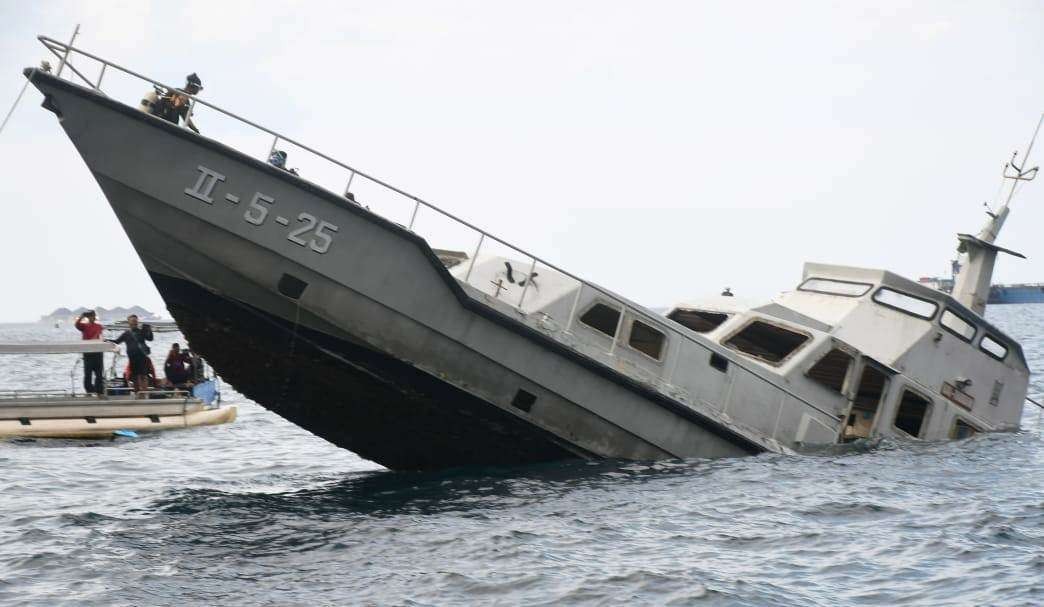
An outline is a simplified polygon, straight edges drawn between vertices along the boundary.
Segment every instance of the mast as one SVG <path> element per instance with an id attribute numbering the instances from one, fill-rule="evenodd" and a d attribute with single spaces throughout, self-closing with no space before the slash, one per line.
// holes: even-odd
<path id="1" fill-rule="evenodd" d="M 980 315 L 984 314 L 989 295 L 997 254 L 1001 252 L 1024 258 L 1021 254 L 998 246 L 994 244 L 1010 212 L 1010 205 L 1021 182 L 1031 181 L 1036 175 L 1039 167 L 1025 168 L 1044 120 L 1042 113 L 1020 166 L 1017 162 L 1018 151 L 1014 152 L 1011 159 L 1005 166 L 1002 178 L 1005 183 L 1010 181 L 1007 195 L 1000 207 L 995 211 L 987 211 L 988 219 L 978 235 L 958 234 L 959 245 L 958 250 L 966 258 L 956 278 L 953 293 L 954 298 Z"/>

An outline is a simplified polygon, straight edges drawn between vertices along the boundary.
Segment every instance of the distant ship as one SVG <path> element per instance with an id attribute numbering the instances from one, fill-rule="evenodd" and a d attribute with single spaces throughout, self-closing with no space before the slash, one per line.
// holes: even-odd
<path id="1" fill-rule="evenodd" d="M 1017 283 L 1013 284 L 991 284 L 987 304 L 1009 304 L 1044 303 L 1044 283 Z M 937 277 L 920 277 L 919 282 L 924 285 L 948 294 L 952 293 L 956 276 L 960 269 L 960 264 L 955 260 L 951 262 L 953 275 L 949 278 Z"/>

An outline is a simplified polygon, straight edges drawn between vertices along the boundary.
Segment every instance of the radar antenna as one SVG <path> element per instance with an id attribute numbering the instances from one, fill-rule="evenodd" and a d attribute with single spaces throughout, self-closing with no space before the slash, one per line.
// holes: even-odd
<path id="1" fill-rule="evenodd" d="M 1013 153 L 1010 161 L 1005 164 L 1002 174 L 1002 185 L 1010 181 L 1010 187 L 1003 203 L 995 210 L 990 209 L 989 204 L 985 204 L 988 220 L 977 236 L 966 234 L 958 234 L 959 245 L 958 249 L 966 258 L 956 279 L 953 295 L 957 300 L 979 314 L 984 314 L 990 290 L 993 270 L 998 251 L 1024 258 L 1021 254 L 995 245 L 994 243 L 1009 213 L 1011 203 L 1020 184 L 1031 181 L 1037 176 L 1039 167 L 1025 168 L 1044 120 L 1042 113 L 1020 163 L 1018 159 L 1018 150 Z"/>

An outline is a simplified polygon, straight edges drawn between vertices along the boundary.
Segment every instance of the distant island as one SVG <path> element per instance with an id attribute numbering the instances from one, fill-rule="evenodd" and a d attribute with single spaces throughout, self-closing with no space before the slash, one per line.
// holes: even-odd
<path id="1" fill-rule="evenodd" d="M 52 313 L 40 316 L 40 322 L 50 322 L 69 321 L 76 318 L 83 312 L 93 309 L 97 314 L 98 319 L 102 321 L 122 320 L 133 313 L 143 320 L 159 320 L 160 317 L 140 306 L 134 305 L 129 307 L 115 307 L 110 309 L 100 306 L 89 308 L 81 306 L 73 309 L 62 307 L 55 309 Z"/>

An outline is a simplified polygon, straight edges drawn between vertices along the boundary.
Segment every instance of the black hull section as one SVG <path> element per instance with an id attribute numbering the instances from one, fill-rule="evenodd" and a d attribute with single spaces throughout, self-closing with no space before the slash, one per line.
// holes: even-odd
<path id="1" fill-rule="evenodd" d="M 188 282 L 152 272 L 152 279 L 193 349 L 200 353 L 233 388 L 279 415 L 322 438 L 394 470 L 425 470 L 474 465 L 517 465 L 588 456 L 572 446 L 562 445 L 556 437 L 482 400 L 405 363 L 356 344 L 300 327 L 247 305 L 223 298 Z"/>

